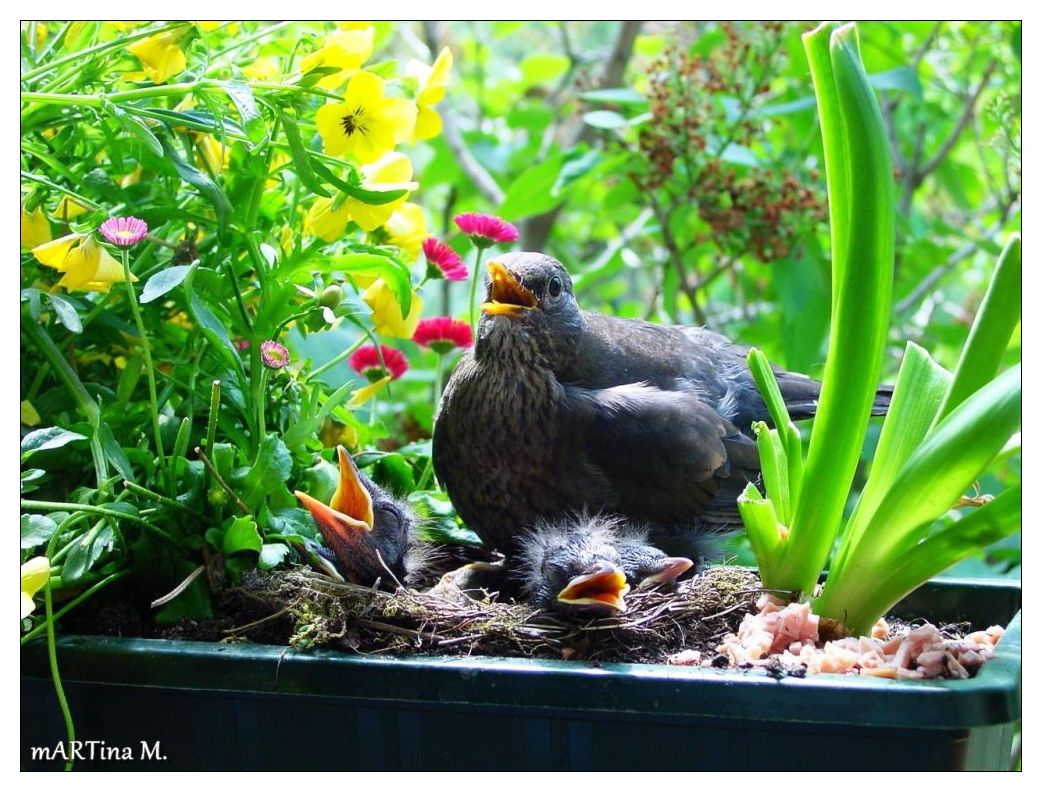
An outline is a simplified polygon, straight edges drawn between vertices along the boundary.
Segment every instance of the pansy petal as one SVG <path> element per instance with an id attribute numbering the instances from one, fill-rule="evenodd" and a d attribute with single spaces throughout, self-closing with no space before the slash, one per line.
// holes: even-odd
<path id="1" fill-rule="evenodd" d="M 67 270 L 66 260 L 73 246 L 85 238 L 85 234 L 73 233 L 37 246 L 32 249 L 33 256 L 41 263 L 62 272 Z"/>
<path id="2" fill-rule="evenodd" d="M 367 402 L 390 382 L 392 378 L 388 375 L 375 382 L 353 391 L 346 405 L 348 409 L 353 409 L 359 407 Z"/>

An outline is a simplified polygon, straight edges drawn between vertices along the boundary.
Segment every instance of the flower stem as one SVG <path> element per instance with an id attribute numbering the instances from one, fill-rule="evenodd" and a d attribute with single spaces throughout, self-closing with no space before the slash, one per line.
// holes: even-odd
<path id="1" fill-rule="evenodd" d="M 477 252 L 475 262 L 474 269 L 471 275 L 470 302 L 469 300 L 470 310 L 470 322 L 472 331 L 476 334 L 477 313 L 475 304 L 476 296 L 477 283 L 479 279 L 481 263 L 484 252 L 484 248 L 476 247 Z"/>
<path id="2" fill-rule="evenodd" d="M 250 348 L 250 374 L 252 389 L 252 399 L 256 417 L 257 429 L 252 444 L 251 453 L 255 458 L 264 437 L 266 429 L 266 415 L 264 393 L 264 386 L 266 370 L 263 364 L 260 343 L 256 341 L 251 341 Z"/>
<path id="3" fill-rule="evenodd" d="M 354 352 L 368 339 L 364 336 L 361 336 L 352 344 L 325 363 L 311 371 L 307 378 L 309 380 L 314 379 L 348 358 Z"/>
<path id="4" fill-rule="evenodd" d="M 121 250 L 124 274 L 131 310 L 139 335 L 145 365 L 145 369 L 149 392 L 152 424 L 157 452 L 161 469 L 167 478 L 168 489 L 172 489 L 172 482 L 169 477 L 162 440 L 159 419 L 156 381 L 150 347 L 142 316 L 133 285 L 129 262 L 129 251 L 126 247 Z"/>

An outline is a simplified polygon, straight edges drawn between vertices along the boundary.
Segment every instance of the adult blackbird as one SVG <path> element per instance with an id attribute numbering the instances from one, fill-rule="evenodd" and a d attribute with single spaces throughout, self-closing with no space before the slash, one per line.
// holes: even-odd
<path id="1" fill-rule="evenodd" d="M 510 253 L 490 261 L 475 348 L 463 357 L 448 383 L 435 420 L 433 458 L 435 470 L 461 517 L 482 539 L 510 557 L 521 551 L 526 529 L 540 519 L 552 521 L 581 510 L 621 516 L 631 523 L 648 525 L 650 543 L 673 556 L 698 557 L 705 550 L 706 536 L 723 526 L 738 526 L 736 496 L 760 472 L 757 447 L 750 435 L 752 421 L 770 419 L 746 364 L 747 348 L 704 328 L 664 326 L 579 310 L 568 273 L 558 261 L 539 253 Z M 781 393 L 793 419 L 814 415 L 821 383 L 775 368 Z M 890 395 L 881 392 L 875 411 L 884 413 Z"/>
<path id="2" fill-rule="evenodd" d="M 424 544 L 417 539 L 415 530 L 418 520 L 408 505 L 395 499 L 359 470 L 344 447 L 338 445 L 339 483 L 328 505 L 298 490 L 296 496 L 312 515 L 332 556 L 335 568 L 347 581 L 365 586 L 379 585 L 387 590 L 402 584 L 414 582 L 427 562 L 429 553 Z"/>
<path id="3" fill-rule="evenodd" d="M 580 515 L 575 518 L 553 522 L 539 521 L 522 536 L 513 575 L 520 580 L 523 596 L 534 604 L 545 609 L 564 611 L 621 612 L 626 610 L 625 595 L 633 588 L 644 588 L 671 582 L 692 567 L 693 562 L 686 558 L 673 558 L 647 543 L 646 532 L 628 527 L 620 518 Z"/>

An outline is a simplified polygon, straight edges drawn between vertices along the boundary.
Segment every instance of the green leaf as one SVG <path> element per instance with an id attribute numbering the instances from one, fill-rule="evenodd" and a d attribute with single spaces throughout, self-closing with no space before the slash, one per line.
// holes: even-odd
<path id="1" fill-rule="evenodd" d="M 295 119 L 280 111 L 279 116 L 290 151 L 295 173 L 303 185 L 315 194 L 325 197 L 330 197 L 330 194 L 317 179 L 313 171 L 309 154 L 302 141 Z"/>
<path id="2" fill-rule="evenodd" d="M 998 370 L 1014 329 L 1021 319 L 1022 272 L 1020 235 L 1014 235 L 1003 250 L 962 352 L 948 392 L 937 415 L 937 420 L 942 419 L 970 395 L 994 377 Z"/>
<path id="3" fill-rule="evenodd" d="M 550 190 L 551 196 L 559 196 L 574 183 L 591 172 L 605 161 L 604 155 L 597 149 L 591 149 L 581 154 L 576 151 L 572 152 L 560 168 L 559 172 Z"/>
<path id="4" fill-rule="evenodd" d="M 159 271 L 147 281 L 140 297 L 140 302 L 144 304 L 151 302 L 180 285 L 187 277 L 191 269 L 191 265 L 175 265 Z"/>
<path id="5" fill-rule="evenodd" d="M 923 101 L 922 88 L 918 76 L 914 70 L 906 66 L 901 66 L 887 71 L 868 75 L 868 81 L 875 88 L 879 90 L 895 90 L 910 93 L 917 101 Z"/>
<path id="6" fill-rule="evenodd" d="M 238 552 L 245 551 L 261 552 L 263 543 L 255 522 L 251 516 L 235 517 L 225 532 L 222 542 L 222 552 L 226 555 L 231 555 Z"/>
<path id="7" fill-rule="evenodd" d="M 583 92 L 579 94 L 579 98 L 589 102 L 606 103 L 622 105 L 648 105 L 648 98 L 631 88 L 610 88 Z"/>
<path id="8" fill-rule="evenodd" d="M 102 523 L 72 542 L 70 548 L 62 566 L 61 577 L 63 584 L 69 585 L 74 584 L 90 571 L 102 556 L 113 547 L 115 538 L 112 528 L 106 523 Z"/>
<path id="9" fill-rule="evenodd" d="M 615 111 L 605 110 L 598 110 L 585 113 L 583 116 L 584 123 L 590 126 L 601 129 L 617 129 L 626 126 L 629 122 L 625 117 Z"/>
<path id="10" fill-rule="evenodd" d="M 569 68 L 569 59 L 565 56 L 552 53 L 538 52 L 527 55 L 520 63 L 522 88 L 526 89 L 532 86 L 546 83 L 559 79 Z"/>
<path id="11" fill-rule="evenodd" d="M 404 317 L 411 311 L 412 300 L 412 289 L 411 274 L 408 267 L 396 258 L 368 253 L 351 253 L 328 258 L 330 269 L 339 270 L 348 275 L 375 276 L 383 278 L 395 295 Z"/>
<path id="12" fill-rule="evenodd" d="M 105 421 L 100 421 L 96 431 L 105 457 L 125 480 L 134 482 L 135 478 L 131 464 L 125 453 L 116 440 L 110 427 Z"/>
<path id="13" fill-rule="evenodd" d="M 75 307 L 68 299 L 56 294 L 48 294 L 47 296 L 53 308 L 58 319 L 69 331 L 77 334 L 82 333 L 83 329 L 82 323 Z"/>
<path id="14" fill-rule="evenodd" d="M 245 82 L 231 80 L 219 83 L 235 106 L 240 118 L 242 127 L 252 144 L 251 148 L 255 148 L 268 139 L 268 130 L 249 86 Z"/>
<path id="15" fill-rule="evenodd" d="M 497 215 L 504 219 L 514 221 L 544 213 L 552 209 L 562 202 L 564 196 L 552 191 L 559 177 L 565 158 L 563 153 L 548 158 L 534 167 L 525 169 L 507 190 Z"/>
<path id="16" fill-rule="evenodd" d="M 184 160 L 165 138 L 161 141 L 165 156 L 172 164 L 179 176 L 187 183 L 197 188 L 204 198 L 210 202 L 214 208 L 217 218 L 219 234 L 223 234 L 226 228 L 231 207 L 226 196 L 221 188 L 207 175 Z"/>
<path id="17" fill-rule="evenodd" d="M 233 368 L 238 378 L 240 388 L 245 389 L 247 380 L 243 366 L 237 350 L 232 344 L 224 325 L 196 295 L 193 288 L 193 281 L 199 266 L 198 262 L 192 265 L 184 283 L 187 297 L 189 311 L 211 345 Z"/>
<path id="18" fill-rule="evenodd" d="M 409 190 L 404 189 L 388 190 L 372 190 L 349 184 L 340 188 L 346 193 L 360 202 L 371 205 L 384 205 L 395 201 L 408 194 Z"/>
<path id="19" fill-rule="evenodd" d="M 780 557 L 780 551 L 784 545 L 782 537 L 782 527 L 779 522 L 772 502 L 768 499 L 764 499 L 751 481 L 738 499 L 737 506 L 755 555 L 761 576 L 765 582 L 775 577 L 774 565 Z"/>
<path id="20" fill-rule="evenodd" d="M 74 442 L 88 439 L 83 435 L 57 427 L 50 427 L 32 431 L 21 440 L 20 448 L 23 461 L 31 454 L 37 451 L 57 449 Z"/>
<path id="21" fill-rule="evenodd" d="M 262 513 L 266 518 L 266 526 L 269 532 L 285 536 L 301 536 L 316 540 L 318 533 L 314 520 L 310 513 L 296 507 L 289 507 L 270 510 L 266 510 Z"/>
<path id="22" fill-rule="evenodd" d="M 21 517 L 20 546 L 22 550 L 34 548 L 47 543 L 57 529 L 57 524 L 50 516 L 33 514 L 23 514 Z"/>
<path id="23" fill-rule="evenodd" d="M 257 457 L 247 473 L 243 483 L 242 497 L 246 504 L 254 509 L 260 504 L 268 493 L 284 485 L 289 477 L 292 465 L 291 453 L 281 439 L 272 432 L 264 438 L 258 451 Z"/>

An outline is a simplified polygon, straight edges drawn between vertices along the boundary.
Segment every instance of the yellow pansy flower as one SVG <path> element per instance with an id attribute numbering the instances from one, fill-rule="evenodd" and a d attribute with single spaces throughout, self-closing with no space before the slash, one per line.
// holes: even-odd
<path id="1" fill-rule="evenodd" d="M 446 46 L 439 54 L 433 64 L 429 67 L 418 61 L 411 61 L 407 68 L 407 73 L 417 79 L 418 85 L 416 97 L 417 111 L 417 118 L 412 140 L 422 140 L 434 137 L 440 133 L 442 128 L 442 121 L 434 106 L 441 102 L 444 98 L 453 62 L 451 51 Z"/>
<path id="2" fill-rule="evenodd" d="M 424 241 L 428 236 L 428 231 L 425 217 L 421 207 L 412 203 L 404 203 L 391 216 L 385 224 L 390 243 L 400 248 L 406 261 L 411 262 L 415 261 L 418 256 Z"/>
<path id="3" fill-rule="evenodd" d="M 390 152 L 371 164 L 362 167 L 363 188 L 374 191 L 417 190 L 418 182 L 412 181 L 413 167 L 407 156 L 399 152 Z M 367 204 L 349 196 L 345 203 L 353 220 L 366 231 L 372 231 L 386 223 L 394 211 L 406 201 L 408 193 L 395 200 L 381 205 Z"/>
<path id="4" fill-rule="evenodd" d="M 347 409 L 354 409 L 366 403 L 381 390 L 391 381 L 392 377 L 388 375 L 374 382 L 353 391 L 346 405 Z"/>
<path id="5" fill-rule="evenodd" d="M 20 618 L 24 619 L 31 615 L 35 608 L 33 597 L 47 584 L 50 576 L 50 566 L 49 559 L 44 555 L 33 558 L 21 565 L 21 614 Z"/>
<path id="6" fill-rule="evenodd" d="M 127 48 L 141 63 L 146 74 L 153 83 L 159 84 L 165 82 L 185 69 L 188 62 L 179 45 L 184 31 L 167 31 L 132 43 Z"/>
<path id="7" fill-rule="evenodd" d="M 22 249 L 32 249 L 53 239 L 50 223 L 39 206 L 31 212 L 27 212 L 23 204 L 21 211 L 20 236 Z"/>
<path id="8" fill-rule="evenodd" d="M 287 224 L 283 226 L 279 235 L 279 245 L 285 255 L 291 255 L 295 245 L 295 235 L 291 226 Z"/>
<path id="9" fill-rule="evenodd" d="M 317 111 L 316 124 L 323 141 L 325 153 L 332 155 L 348 154 L 355 156 L 361 163 L 373 163 L 411 134 L 416 118 L 416 105 L 402 98 L 389 98 L 384 96 L 384 81 L 376 75 L 362 70 L 353 76 L 347 86 L 343 102 L 328 103 Z"/>
<path id="10" fill-rule="evenodd" d="M 386 337 L 412 338 L 419 323 L 422 311 L 423 300 L 413 291 L 409 314 L 404 318 L 395 294 L 383 279 L 377 279 L 362 293 L 362 299 L 372 308 L 372 321 L 376 332 Z"/>
<path id="11" fill-rule="evenodd" d="M 334 206 L 334 198 L 317 197 L 309 209 L 305 219 L 305 231 L 327 242 L 332 242 L 340 238 L 343 234 L 347 224 L 351 218 L 345 202 L 338 207 Z"/>
<path id="12" fill-rule="evenodd" d="M 67 290 L 108 291 L 112 284 L 125 282 L 123 267 L 92 236 L 74 233 L 33 248 L 32 252 L 39 262 L 65 274 L 57 285 Z M 137 281 L 136 276 L 131 275 L 132 281 Z"/>
<path id="13" fill-rule="evenodd" d="M 223 21 L 206 20 L 208 21 L 196 21 L 194 22 L 200 30 L 206 33 L 212 32 L 227 22 Z M 238 32 L 239 26 L 237 22 L 232 22 L 227 25 L 225 32 L 233 35 Z"/>
<path id="14" fill-rule="evenodd" d="M 303 75 L 317 68 L 335 68 L 339 70 L 318 80 L 317 86 L 326 90 L 334 90 L 342 85 L 345 80 L 360 69 L 362 65 L 373 53 L 374 29 L 367 25 L 361 29 L 343 30 L 335 32 L 326 38 L 324 46 L 303 58 L 300 67 Z"/>
<path id="15" fill-rule="evenodd" d="M 75 218 L 89 211 L 89 209 L 86 205 L 67 195 L 63 195 L 59 201 L 52 215 L 57 219 L 64 222 Z"/>
<path id="16" fill-rule="evenodd" d="M 20 404 L 20 423 L 30 427 L 34 427 L 40 424 L 42 419 L 37 411 L 30 401 L 24 399 Z"/>

